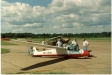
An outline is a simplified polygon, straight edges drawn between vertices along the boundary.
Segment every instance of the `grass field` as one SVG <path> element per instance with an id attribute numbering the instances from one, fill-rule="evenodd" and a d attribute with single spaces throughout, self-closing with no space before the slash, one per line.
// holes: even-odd
<path id="1" fill-rule="evenodd" d="M 8 49 L 1 48 L 1 54 L 8 53 L 11 51 Z"/>
<path id="2" fill-rule="evenodd" d="M 110 42 L 111 40 L 111 38 L 86 38 L 89 40 L 99 42 Z"/>
<path id="3" fill-rule="evenodd" d="M 1 54 L 8 53 L 10 52 L 10 49 L 7 49 L 1 48 Z M 16 45 L 18 44 L 8 43 L 10 42 L 1 41 L 1 45 Z"/>
<path id="4" fill-rule="evenodd" d="M 17 74 L 69 74 L 88 74 L 110 74 L 111 72 L 111 42 L 111 38 L 86 38 L 90 44 L 88 48 L 90 50 L 92 50 L 91 54 L 96 56 L 98 58 L 94 58 L 88 59 L 87 60 L 80 58 L 82 59 L 72 59 L 61 61 L 55 58 L 40 58 L 42 57 L 33 58 L 30 56 L 29 56 L 27 51 L 29 46 L 33 46 L 33 44 L 31 43 L 25 43 L 21 42 L 11 41 L 6 42 L 2 41 L 2 48 L 6 49 L 10 49 L 10 53 L 2 54 L 1 53 L 2 57 L 3 60 L 1 60 L 2 64 L 2 73 L 12 74 L 16 73 Z M 20 41 L 22 40 L 23 41 L 32 40 L 34 42 L 41 43 L 43 39 L 44 38 L 35 39 L 30 38 L 24 39 L 26 38 L 21 38 Z M 21 66 L 24 68 L 26 67 L 30 67 L 29 71 L 21 71 L 19 67 L 18 69 L 18 66 Z M 82 38 L 77 38 L 77 39 L 80 49 L 82 49 Z M 55 64 L 52 64 L 54 62 L 54 59 L 60 62 L 56 62 Z M 69 38 L 71 39 L 70 43 L 75 38 Z M 18 44 L 16 45 L 12 45 L 13 43 Z M 47 41 L 50 38 L 46 38 Z M 10 45 L 4 45 L 8 43 Z M 40 65 L 40 64 L 44 64 L 41 66 Z M 46 70 L 47 70 L 48 68 L 48 71 L 43 71 Z M 5 62 L 9 62 L 9 64 L 7 63 Z M 29 63 L 27 62 L 32 61 Z M 39 70 L 41 69 L 42 71 Z M 62 71 L 64 72 L 59 72 Z M 64 39 L 66 39 L 65 37 Z M 50 64 L 48 63 L 52 63 Z M 16 64 L 17 66 L 15 66 Z M 40 67 L 38 67 L 39 65 Z M 6 61 L 3 61 L 4 60 Z M 24 63 L 26 64 L 23 64 Z"/>
<path id="5" fill-rule="evenodd" d="M 46 72 L 48 73 L 39 72 L 33 71 L 35 72 L 18 72 L 14 74 L 68 74 L 70 73 L 64 72 Z M 12 74 L 14 73 L 10 73 L 8 74 Z"/>
<path id="6" fill-rule="evenodd" d="M 1 45 L 16 45 L 18 44 L 8 43 L 10 42 L 1 41 Z"/>
<path id="7" fill-rule="evenodd" d="M 89 41 L 96 42 L 111 42 L 111 38 L 85 38 Z M 40 38 L 34 39 L 28 38 L 23 40 L 31 40 L 36 43 L 41 43 L 44 39 L 45 38 Z M 83 38 L 77 38 L 76 37 L 77 41 L 82 41 Z M 46 41 L 50 39 L 51 38 L 46 38 Z M 75 38 L 69 38 L 71 39 L 70 42 Z M 66 39 L 68 38 L 64 38 L 62 39 Z"/>

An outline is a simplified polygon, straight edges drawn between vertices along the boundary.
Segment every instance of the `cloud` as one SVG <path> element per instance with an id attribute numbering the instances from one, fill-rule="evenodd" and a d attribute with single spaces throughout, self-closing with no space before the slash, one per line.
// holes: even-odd
<path id="1" fill-rule="evenodd" d="M 54 18 L 53 21 L 57 21 L 60 22 L 58 21 L 63 22 L 73 22 L 77 21 L 79 17 L 77 16 L 79 15 L 73 14 L 70 14 L 66 15 L 61 15 Z"/>
<path id="2" fill-rule="evenodd" d="M 43 24 L 42 26 L 41 23 L 35 23 L 31 24 L 26 24 L 22 26 L 24 27 L 28 28 L 26 27 L 33 28 L 43 28 Z"/>
<path id="3" fill-rule="evenodd" d="M 11 24 L 19 25 L 23 25 L 28 23 L 32 24 L 33 23 L 38 23 L 45 22 L 45 20 L 41 13 L 45 8 L 40 6 L 36 6 L 32 7 L 28 4 L 18 2 L 14 3 L 10 3 L 3 1 L 2 4 L 2 10 L 1 8 L 2 14 L 2 22 L 5 22 L 6 21 L 10 23 Z"/>
<path id="4" fill-rule="evenodd" d="M 47 7 L 36 5 L 38 6 L 30 6 L 30 4 L 24 3 L 18 2 L 20 1 L 14 3 L 10 3 L 4 0 L 2 0 L 1 3 L 2 4 L 1 9 L 1 15 L 2 21 L 1 19 L 2 24 L 1 28 L 4 28 L 1 30 L 6 32 L 10 31 L 11 32 L 12 30 L 18 32 L 21 30 L 15 28 L 22 28 L 24 29 L 20 31 L 26 32 L 30 29 L 27 28 L 30 28 L 31 32 L 38 32 L 35 30 L 37 30 L 40 32 L 46 32 L 45 29 L 48 33 L 49 32 L 56 32 L 52 30 L 55 29 L 53 30 L 61 28 L 63 29 L 58 31 L 60 32 L 65 32 L 64 28 L 68 32 L 73 32 L 69 30 L 72 29 L 74 29 L 78 31 L 76 28 L 80 28 L 82 31 L 82 32 L 86 29 L 92 32 L 94 31 L 94 27 L 99 27 L 103 29 L 102 30 L 110 30 L 112 29 L 108 29 L 111 24 L 111 0 L 52 0 L 52 1 Z M 40 28 L 44 30 L 44 31 L 39 31 L 39 27 Z M 52 28 L 51 31 L 46 28 Z M 6 29 L 5 26 L 6 26 L 10 27 Z M 107 26 L 107 28 L 105 27 L 103 26 Z M 91 30 L 87 29 L 90 28 Z M 99 31 L 98 29 L 97 31 Z"/>
<path id="5" fill-rule="evenodd" d="M 84 26 L 84 25 L 77 22 L 74 22 L 70 23 L 66 23 L 62 25 L 62 28 L 76 28 Z"/>
<path id="6" fill-rule="evenodd" d="M 58 26 L 54 26 L 51 28 L 55 28 L 56 29 L 61 27 Z"/>

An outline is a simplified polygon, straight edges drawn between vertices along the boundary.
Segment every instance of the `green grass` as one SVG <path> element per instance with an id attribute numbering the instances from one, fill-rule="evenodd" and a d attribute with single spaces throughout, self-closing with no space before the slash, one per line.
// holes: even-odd
<path id="1" fill-rule="evenodd" d="M 111 38 L 85 38 L 89 41 L 94 42 L 111 42 Z M 38 38 L 36 39 L 28 38 L 25 40 L 31 40 L 35 43 L 40 43 L 45 39 L 43 38 Z M 77 38 L 76 36 L 77 41 L 82 41 L 83 38 Z M 71 38 L 69 39 L 71 39 L 70 42 L 75 38 L 73 37 Z M 46 38 L 45 37 L 46 41 L 50 39 L 51 38 Z M 68 38 L 64 38 L 62 39 L 66 39 Z"/>
<path id="2" fill-rule="evenodd" d="M 37 41 L 37 43 L 41 43 L 44 39 L 42 38 L 37 38 L 39 39 L 34 39 L 32 40 L 36 43 Z M 45 41 L 46 39 L 46 41 L 50 39 L 51 38 L 46 38 Z"/>
<path id="3" fill-rule="evenodd" d="M 1 45 L 16 45 L 18 44 L 8 43 L 10 42 L 1 41 Z"/>
<path id="4" fill-rule="evenodd" d="M 11 51 L 8 49 L 1 48 L 1 54 L 8 53 Z"/>
<path id="5" fill-rule="evenodd" d="M 98 42 L 111 42 L 111 38 L 87 38 L 88 40 Z"/>
<path id="6" fill-rule="evenodd" d="M 35 72 L 20 72 L 14 73 L 15 74 L 69 74 L 71 73 L 63 72 L 45 72 L 47 73 L 43 72 L 39 72 L 33 71 Z M 13 73 L 7 73 L 12 75 Z"/>
<path id="7" fill-rule="evenodd" d="M 86 40 L 94 42 L 111 42 L 111 38 L 86 38 Z M 77 41 L 82 41 L 83 38 L 77 38 L 76 37 Z M 75 38 L 70 38 L 71 40 L 69 41 L 71 41 Z"/>

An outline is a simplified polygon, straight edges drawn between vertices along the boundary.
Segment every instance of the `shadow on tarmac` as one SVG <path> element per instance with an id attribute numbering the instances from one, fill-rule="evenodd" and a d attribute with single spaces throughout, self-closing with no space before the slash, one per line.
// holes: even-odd
<path id="1" fill-rule="evenodd" d="M 41 67 L 45 66 L 59 62 L 64 61 L 69 59 L 65 58 L 59 58 L 57 59 L 56 59 L 48 61 L 42 62 L 29 66 L 25 68 L 20 69 L 22 70 L 28 70 Z"/>
<path id="2" fill-rule="evenodd" d="M 41 67 L 49 65 L 63 61 L 70 59 L 93 59 L 91 58 L 57 58 L 59 59 L 55 59 L 43 62 L 38 63 L 27 67 L 20 69 L 23 70 L 28 70 Z"/>

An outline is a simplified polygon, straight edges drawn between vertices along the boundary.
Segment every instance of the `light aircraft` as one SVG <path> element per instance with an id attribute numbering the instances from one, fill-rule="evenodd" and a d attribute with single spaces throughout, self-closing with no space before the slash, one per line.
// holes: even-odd
<path id="1" fill-rule="evenodd" d="M 85 50 L 81 49 L 77 50 L 73 50 L 73 49 L 72 45 L 68 44 L 66 44 L 66 46 L 64 48 L 62 47 L 53 46 L 49 47 L 37 47 L 35 46 L 29 47 L 28 51 L 30 55 L 34 56 L 32 57 L 41 56 L 61 56 L 69 58 L 74 58 L 85 57 L 83 58 L 93 57 L 93 55 L 90 55 L 90 51 Z"/>
<path id="2" fill-rule="evenodd" d="M 64 47 L 60 47 L 49 45 L 43 45 L 38 43 L 34 43 L 25 41 L 15 40 L 11 39 L 14 41 L 24 42 L 34 44 L 37 46 L 30 46 L 28 49 L 28 53 L 34 57 L 37 56 L 61 56 L 69 58 L 69 57 L 72 58 L 77 58 L 82 57 L 86 58 L 91 57 L 95 57 L 95 56 L 90 54 L 91 51 L 81 49 L 77 50 L 73 50 L 73 49 L 72 45 L 68 44 L 67 43 Z"/>
<path id="3" fill-rule="evenodd" d="M 60 41 L 64 44 L 68 43 L 70 41 L 69 37 L 68 39 L 63 39 L 62 36 L 58 36 L 56 37 L 50 38 L 50 39 L 46 41 L 47 45 L 49 45 L 56 46 L 57 40 L 60 39 Z"/>

